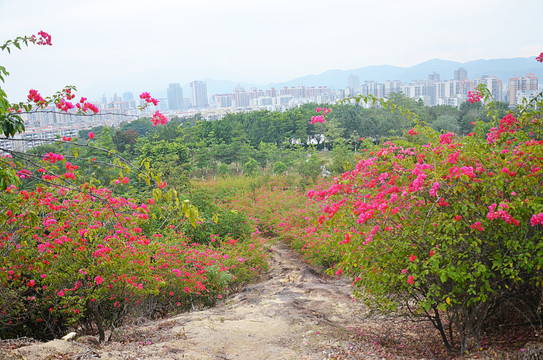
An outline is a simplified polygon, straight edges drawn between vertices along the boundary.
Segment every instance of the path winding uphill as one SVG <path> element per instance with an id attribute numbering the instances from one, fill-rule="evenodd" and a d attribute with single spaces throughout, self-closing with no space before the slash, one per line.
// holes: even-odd
<path id="1" fill-rule="evenodd" d="M 350 341 L 349 328 L 358 326 L 363 319 L 364 307 L 352 299 L 350 285 L 344 281 L 321 276 L 301 261 L 297 255 L 279 242 L 272 246 L 270 269 L 257 283 L 250 285 L 213 308 L 182 314 L 168 319 L 147 322 L 138 326 L 132 325 L 117 329 L 110 342 L 99 345 L 93 342 L 94 338 L 82 337 L 75 341 L 56 340 L 48 343 L 22 347 L 5 355 L 9 359 L 141 359 L 331 359 L 342 353 L 341 359 L 361 357 L 354 355 L 363 353 L 365 358 L 372 358 L 374 347 L 367 343 L 367 350 Z"/>

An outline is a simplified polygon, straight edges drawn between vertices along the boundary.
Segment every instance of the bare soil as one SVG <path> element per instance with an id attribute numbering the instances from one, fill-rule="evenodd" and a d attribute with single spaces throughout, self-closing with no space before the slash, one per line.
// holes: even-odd
<path id="1" fill-rule="evenodd" d="M 7 340 L 0 343 L 0 359 L 82 359 L 124 360 L 129 359 L 188 359 L 211 360 L 252 359 L 296 360 L 351 359 L 427 359 L 450 358 L 444 351 L 433 329 L 422 323 L 415 324 L 400 317 L 394 318 L 370 315 L 370 310 L 353 298 L 351 285 L 345 280 L 321 275 L 305 263 L 282 243 L 276 243 L 271 247 L 270 268 L 256 283 L 249 285 L 212 308 L 182 314 L 166 319 L 126 325 L 116 330 L 109 342 L 98 344 L 95 337 L 83 336 L 74 341 L 55 340 L 45 343 L 39 343 L 31 339 Z M 472 358 L 520 358 L 497 350 L 489 350 L 476 355 Z"/>

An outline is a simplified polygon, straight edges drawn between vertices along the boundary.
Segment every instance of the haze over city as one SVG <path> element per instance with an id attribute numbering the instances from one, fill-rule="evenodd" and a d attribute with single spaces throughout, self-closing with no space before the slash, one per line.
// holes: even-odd
<path id="1" fill-rule="evenodd" d="M 76 85 L 81 94 L 97 99 L 103 93 L 131 91 L 164 91 L 170 83 L 187 84 L 195 80 L 213 79 L 264 85 L 336 69 L 350 70 L 370 65 L 386 64 L 407 67 L 435 58 L 462 62 L 481 59 L 537 56 L 543 48 L 540 32 L 534 30 L 543 13 L 543 3 L 537 0 L 505 1 L 458 1 L 445 3 L 431 0 L 348 1 L 333 3 L 326 1 L 288 1 L 258 2 L 237 0 L 231 1 L 94 1 L 90 2 L 58 0 L 44 2 L 30 0 L 13 2 L 0 1 L 0 32 L 2 41 L 21 35 L 34 34 L 43 29 L 53 36 L 53 47 L 35 47 L 1 54 L 1 63 L 11 73 L 4 87 L 11 101 L 23 100 L 31 87 L 49 95 L 67 84 Z"/>

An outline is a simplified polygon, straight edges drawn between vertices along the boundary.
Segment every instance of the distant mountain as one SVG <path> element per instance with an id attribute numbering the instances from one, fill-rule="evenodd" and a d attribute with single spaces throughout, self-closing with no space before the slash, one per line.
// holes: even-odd
<path id="1" fill-rule="evenodd" d="M 359 76 L 361 84 L 368 80 L 383 82 L 387 80 L 399 80 L 405 82 L 427 79 L 429 74 L 437 72 L 442 80 L 454 79 L 454 71 L 461 67 L 467 68 L 469 80 L 484 75 L 496 76 L 506 83 L 510 77 L 523 76 L 529 73 L 533 73 L 543 81 L 543 66 L 537 63 L 533 57 L 523 58 L 499 59 L 470 61 L 465 63 L 436 59 L 427 61 L 411 67 L 401 67 L 388 65 L 370 66 L 349 70 L 332 70 L 316 75 L 309 75 L 297 78 L 286 82 L 269 84 L 265 86 L 280 88 L 286 86 L 295 86 L 299 85 L 314 86 L 326 85 L 332 88 L 338 89 L 347 87 L 347 78 L 352 74 Z"/>
<path id="2" fill-rule="evenodd" d="M 273 87 L 279 89 L 285 86 L 327 86 L 333 89 L 341 89 L 346 87 L 348 77 L 352 74 L 359 76 L 361 85 L 367 80 L 382 82 L 389 80 L 399 80 L 405 82 L 427 79 L 429 74 L 436 72 L 440 74 L 440 80 L 454 79 L 454 71 L 461 67 L 467 68 L 469 80 L 484 75 L 496 76 L 506 84 L 510 77 L 523 76 L 529 73 L 534 73 L 543 83 L 543 66 L 535 61 L 533 57 L 522 58 L 478 60 L 463 63 L 437 59 L 430 60 L 411 67 L 401 67 L 389 65 L 377 65 L 348 70 L 330 70 L 320 74 L 303 76 L 284 82 L 264 84 L 244 83 L 226 80 L 200 79 L 193 79 L 206 81 L 208 94 L 231 93 L 239 84 L 248 91 L 253 87 L 264 90 Z M 98 82 L 82 91 L 97 100 L 105 92 L 109 97 L 116 92 L 119 96 L 125 91 L 131 91 L 135 93 L 143 91 L 150 91 L 152 95 L 162 99 L 167 96 L 167 88 L 169 83 L 177 82 L 175 78 L 180 78 L 180 70 L 162 69 L 132 75 L 127 77 L 104 82 Z M 184 97 L 191 97 L 190 83 L 182 84 Z"/>

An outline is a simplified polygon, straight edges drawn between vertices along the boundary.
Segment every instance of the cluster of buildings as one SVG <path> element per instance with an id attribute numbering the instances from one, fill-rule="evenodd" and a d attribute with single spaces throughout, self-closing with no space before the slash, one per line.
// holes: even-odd
<path id="1" fill-rule="evenodd" d="M 247 90 L 240 86 L 236 87 L 231 93 L 214 94 L 208 95 L 206 83 L 202 81 L 197 81 L 190 83 L 192 98 L 183 98 L 183 91 L 180 84 L 170 84 L 167 91 L 168 95 L 167 99 L 162 99 L 162 110 L 179 115 L 184 112 L 194 111 L 220 114 L 226 111 L 238 111 L 263 109 L 272 110 L 282 110 L 310 102 L 323 103 L 330 103 L 348 96 L 365 95 L 372 95 L 379 98 L 386 98 L 392 93 L 402 93 L 410 98 L 423 101 L 426 106 L 446 105 L 458 107 L 468 99 L 468 93 L 476 88 L 480 84 L 485 84 L 493 96 L 495 100 L 508 102 L 510 107 L 514 107 L 525 99 L 532 99 L 538 92 L 538 78 L 533 74 L 512 78 L 505 84 L 495 76 L 483 75 L 470 80 L 466 69 L 461 67 L 454 72 L 454 78 L 449 80 L 442 80 L 439 74 L 435 72 L 429 75 L 427 79 L 413 81 L 408 83 L 397 80 L 388 80 L 383 83 L 368 80 L 361 84 L 358 76 L 354 75 L 349 76 L 346 88 L 337 90 L 331 89 L 326 86 L 312 87 L 301 86 L 285 87 L 279 89 L 273 88 L 265 90 L 254 88 Z M 212 114 L 207 118 L 213 118 Z"/>
<path id="2" fill-rule="evenodd" d="M 426 106 L 446 105 L 458 107 L 467 100 L 468 92 L 474 90 L 480 84 L 485 84 L 496 101 L 506 101 L 512 108 L 521 103 L 523 99 L 533 99 L 538 93 L 538 78 L 533 74 L 528 74 L 523 77 L 510 78 L 506 88 L 496 76 L 483 75 L 472 80 L 468 79 L 468 71 L 464 68 L 460 68 L 454 72 L 454 79 L 446 80 L 441 80 L 439 74 L 435 72 L 429 75 L 427 79 L 414 81 L 407 83 L 396 80 L 390 80 L 383 83 L 378 83 L 374 81 L 367 81 L 361 86 L 357 75 L 351 75 L 348 79 L 348 85 L 345 91 L 345 95 L 372 95 L 379 98 L 388 97 L 390 93 L 402 93 L 411 98 L 423 101 Z"/>
<path id="3" fill-rule="evenodd" d="M 136 119 L 141 115 L 137 107 L 140 104 L 135 101 L 132 93 L 126 91 L 121 98 L 116 93 L 109 102 L 104 94 L 100 102 L 93 102 L 99 109 L 98 114 L 78 115 L 74 113 L 68 113 L 60 112 L 57 108 L 53 106 L 33 112 L 20 114 L 24 121 L 26 130 L 24 133 L 16 134 L 13 138 L 7 139 L 0 139 L 0 153 L 4 150 L 23 152 L 39 145 L 50 143 L 55 140 L 59 140 L 65 137 L 76 137 L 81 130 L 90 129 L 97 126 L 103 126 L 118 127 L 121 122 Z"/>
<path id="4" fill-rule="evenodd" d="M 201 110 L 218 109 L 231 109 L 235 110 L 252 109 L 259 109 L 264 108 L 270 110 L 280 110 L 308 102 L 312 102 L 327 103 L 333 101 L 337 98 L 337 94 L 325 86 L 317 87 L 308 87 L 302 86 L 278 89 L 273 88 L 266 90 L 262 90 L 254 88 L 247 90 L 241 86 L 237 86 L 232 93 L 213 94 L 209 95 L 207 92 L 207 86 L 205 82 L 201 81 L 195 81 L 190 83 L 191 93 L 191 98 L 183 98 L 183 89 L 179 83 L 169 84 L 167 91 L 167 99 L 161 99 L 162 111 L 188 111 L 191 109 Z"/>
<path id="5" fill-rule="evenodd" d="M 478 84 L 485 84 L 496 101 L 506 101 L 512 108 L 526 99 L 530 100 L 538 94 L 538 78 L 533 74 L 510 78 L 505 86 L 496 76 L 480 76 L 470 81 L 466 68 L 460 68 L 454 72 L 454 79 L 441 80 L 439 74 L 435 72 L 429 75 L 427 79 L 414 81 L 407 83 L 397 80 L 389 80 L 382 83 L 368 80 L 361 84 L 358 75 L 348 76 L 346 88 L 337 90 L 322 86 L 317 87 L 295 86 L 262 90 L 255 88 L 247 90 L 239 85 L 230 93 L 208 94 L 206 81 L 194 81 L 190 83 L 190 97 L 185 97 L 180 83 L 169 84 L 167 91 L 167 98 L 160 99 L 158 109 L 169 116 L 190 117 L 199 113 L 203 119 L 211 120 L 218 119 L 231 112 L 260 110 L 281 111 L 307 103 L 331 103 L 349 96 L 364 95 L 372 95 L 378 98 L 386 98 L 392 93 L 402 93 L 410 98 L 423 101 L 426 106 L 445 105 L 458 107 L 467 100 L 469 91 L 473 91 Z M 116 94 L 108 100 L 105 94 L 100 101 L 94 103 L 101 112 L 92 116 L 61 113 L 54 107 L 22 115 L 27 129 L 25 133 L 16 135 L 15 139 L 7 140 L 0 139 L 0 149 L 24 151 L 32 147 L 66 136 L 74 137 L 82 130 L 102 125 L 116 127 L 122 122 L 151 115 L 155 108 L 148 109 L 142 114 L 137 107 L 143 105 L 142 100 L 135 98 L 132 92 L 124 92 L 121 97 Z"/>

